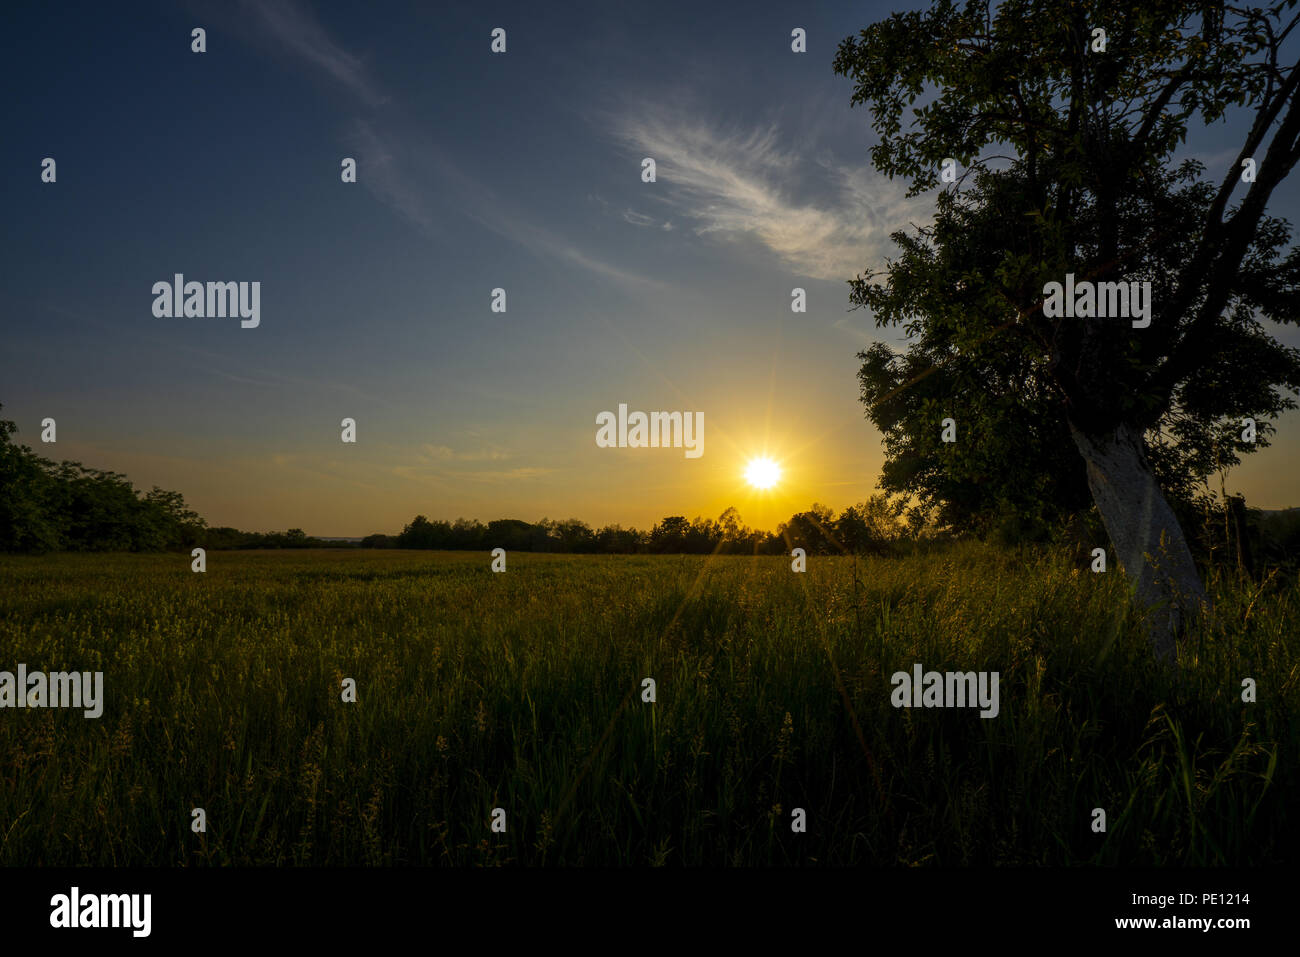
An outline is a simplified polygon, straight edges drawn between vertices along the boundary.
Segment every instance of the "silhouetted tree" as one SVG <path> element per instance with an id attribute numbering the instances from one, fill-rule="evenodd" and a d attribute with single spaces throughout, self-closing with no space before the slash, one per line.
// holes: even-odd
<path id="1" fill-rule="evenodd" d="M 1209 433 L 1235 454 L 1249 449 L 1230 440 L 1247 415 L 1263 423 L 1294 404 L 1279 388 L 1300 386 L 1300 355 L 1276 343 L 1259 319 L 1293 322 L 1300 316 L 1300 253 L 1286 251 L 1291 229 L 1264 213 L 1272 194 L 1300 158 L 1300 70 L 1281 59 L 1283 43 L 1297 22 L 1291 2 L 1250 8 L 1177 0 L 1079 3 L 1074 0 L 942 1 L 925 12 L 898 13 L 840 44 L 834 69 L 854 80 L 853 103 L 870 105 L 879 139 L 870 152 L 878 170 L 910 180 L 909 196 L 939 186 L 942 161 L 952 157 L 974 175 L 941 195 L 934 227 L 895 236 L 903 252 L 875 285 L 871 271 L 851 282 L 851 301 L 872 309 L 879 324 L 902 324 L 913 343 L 904 355 L 865 352 L 864 396 L 887 433 L 886 487 L 916 489 L 969 509 L 961 494 L 1020 502 L 1012 483 L 1039 485 L 1036 495 L 1070 498 L 1069 478 L 1050 461 L 1070 438 L 1118 558 L 1135 583 L 1157 654 L 1168 660 L 1189 617 L 1198 613 L 1205 594 L 1184 533 L 1161 484 L 1161 472 L 1194 478 Z M 1068 272 L 1087 282 L 1151 282 L 1150 327 L 1132 328 L 1127 318 L 1048 318 L 1042 309 L 1046 282 L 1062 282 Z M 1253 118 L 1232 162 L 1205 183 L 1195 162 L 1169 168 L 1192 120 L 1214 123 L 1234 104 L 1245 104 Z M 957 443 L 939 449 L 940 418 L 954 416 L 963 431 Z M 1044 414 L 1042 434 L 1017 406 Z M 955 470 L 958 489 L 933 471 Z M 1095 49 L 1097 27 L 1105 30 L 1106 50 Z M 1254 166 L 1254 181 L 1241 182 L 1247 160 Z"/>

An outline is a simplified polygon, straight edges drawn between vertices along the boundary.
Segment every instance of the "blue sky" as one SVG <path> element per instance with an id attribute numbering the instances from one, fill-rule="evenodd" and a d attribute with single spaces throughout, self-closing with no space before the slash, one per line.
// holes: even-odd
<path id="1" fill-rule="evenodd" d="M 139 487 L 177 488 L 210 523 L 345 536 L 397 530 L 412 517 L 563 517 L 646 526 L 665 514 L 714 515 L 734 504 L 748 523 L 767 528 L 817 500 L 839 509 L 872 493 L 881 463 L 879 439 L 858 402 L 855 352 L 882 335 L 863 311 L 849 312 L 847 279 L 886 256 L 890 231 L 929 218 L 930 201 L 871 171 L 869 114 L 849 107 L 851 84 L 830 67 L 839 40 L 906 4 L 360 5 L 283 3 L 76 8 L 8 7 L 3 15 L 13 50 L 0 67 L 10 94 L 3 166 L 5 210 L 0 403 L 42 455 L 125 472 Z M 622 403 L 643 409 L 703 412 L 706 454 L 695 460 L 669 450 L 598 450 L 594 416 Z M 261 325 L 242 330 L 237 320 L 154 318 L 150 287 L 180 271 L 188 279 L 262 282 Z M 1229 480 L 1259 506 L 1296 505 L 1287 474 L 1300 444 L 1284 435 Z M 740 478 L 746 459 L 764 452 L 782 460 L 786 478 L 776 490 L 758 494 Z M 1223 163 L 1223 127 L 1188 143 L 1188 152 Z M 39 421 L 57 418 L 58 445 L 39 446 Z M 58 184 L 38 182 L 42 157 L 58 160 Z M 358 420 L 357 445 L 339 442 L 342 417 Z M 656 157 L 659 182 L 641 183 L 641 157 Z M 808 54 L 790 53 L 790 30 L 807 29 Z M 490 30 L 507 29 L 507 54 L 490 54 Z M 808 313 L 789 311 L 793 286 L 808 290 Z M 357 158 L 358 183 L 340 182 L 340 160 Z M 207 53 L 190 52 L 192 27 L 207 29 Z M 489 311 L 494 287 L 507 289 L 507 313 Z M 1292 183 L 1272 211 L 1296 206 Z"/>

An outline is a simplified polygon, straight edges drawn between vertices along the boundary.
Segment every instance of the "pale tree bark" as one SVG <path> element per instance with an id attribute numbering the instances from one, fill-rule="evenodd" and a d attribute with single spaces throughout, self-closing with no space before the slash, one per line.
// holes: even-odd
<path id="1" fill-rule="evenodd" d="M 1157 657 L 1170 666 L 1175 663 L 1177 643 L 1187 625 L 1202 613 L 1206 595 L 1182 529 L 1159 486 L 1147 458 L 1141 428 L 1124 424 L 1104 434 L 1088 434 L 1071 425 L 1072 436 L 1086 463 L 1089 486 L 1118 559 L 1135 587 L 1135 600 L 1146 616 L 1145 620 Z"/>

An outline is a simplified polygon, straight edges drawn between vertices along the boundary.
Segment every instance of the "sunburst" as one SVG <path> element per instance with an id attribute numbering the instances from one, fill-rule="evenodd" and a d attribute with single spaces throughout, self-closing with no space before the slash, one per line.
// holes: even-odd
<path id="1" fill-rule="evenodd" d="M 781 469 L 778 463 L 769 458 L 759 457 L 750 460 L 746 466 L 745 477 L 749 484 L 755 488 L 764 490 L 773 488 L 781 478 Z"/>

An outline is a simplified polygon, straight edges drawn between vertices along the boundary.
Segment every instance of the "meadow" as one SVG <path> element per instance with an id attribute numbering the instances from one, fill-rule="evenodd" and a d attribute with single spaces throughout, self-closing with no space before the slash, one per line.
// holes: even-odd
<path id="1" fill-rule="evenodd" d="M 104 716 L 88 720 L 76 709 L 0 709 L 0 865 L 917 865 L 1258 865 L 1290 860 L 1300 799 L 1300 580 L 1213 578 L 1214 614 L 1188 639 L 1176 677 L 1156 667 L 1119 572 L 1097 575 L 1052 552 L 965 544 L 903 558 L 809 558 L 807 573 L 792 573 L 789 558 L 509 554 L 506 573 L 492 574 L 487 553 L 357 550 L 209 552 L 206 574 L 191 573 L 188 554 L 0 556 L 0 669 L 104 671 Z M 969 709 L 895 709 L 889 675 L 920 663 L 927 669 L 1000 672 L 1000 713 L 990 720 Z M 356 679 L 357 702 L 341 701 L 342 679 Z M 1242 702 L 1242 679 L 1258 683 L 1258 702 Z M 192 808 L 205 809 L 207 832 L 191 831 Z M 805 809 L 807 832 L 791 831 L 793 808 Z M 496 807 L 507 812 L 504 834 L 488 827 Z M 641 700 L 645 677 L 656 680 L 656 702 Z M 1106 810 L 1106 832 L 1093 831 L 1093 808 Z"/>

